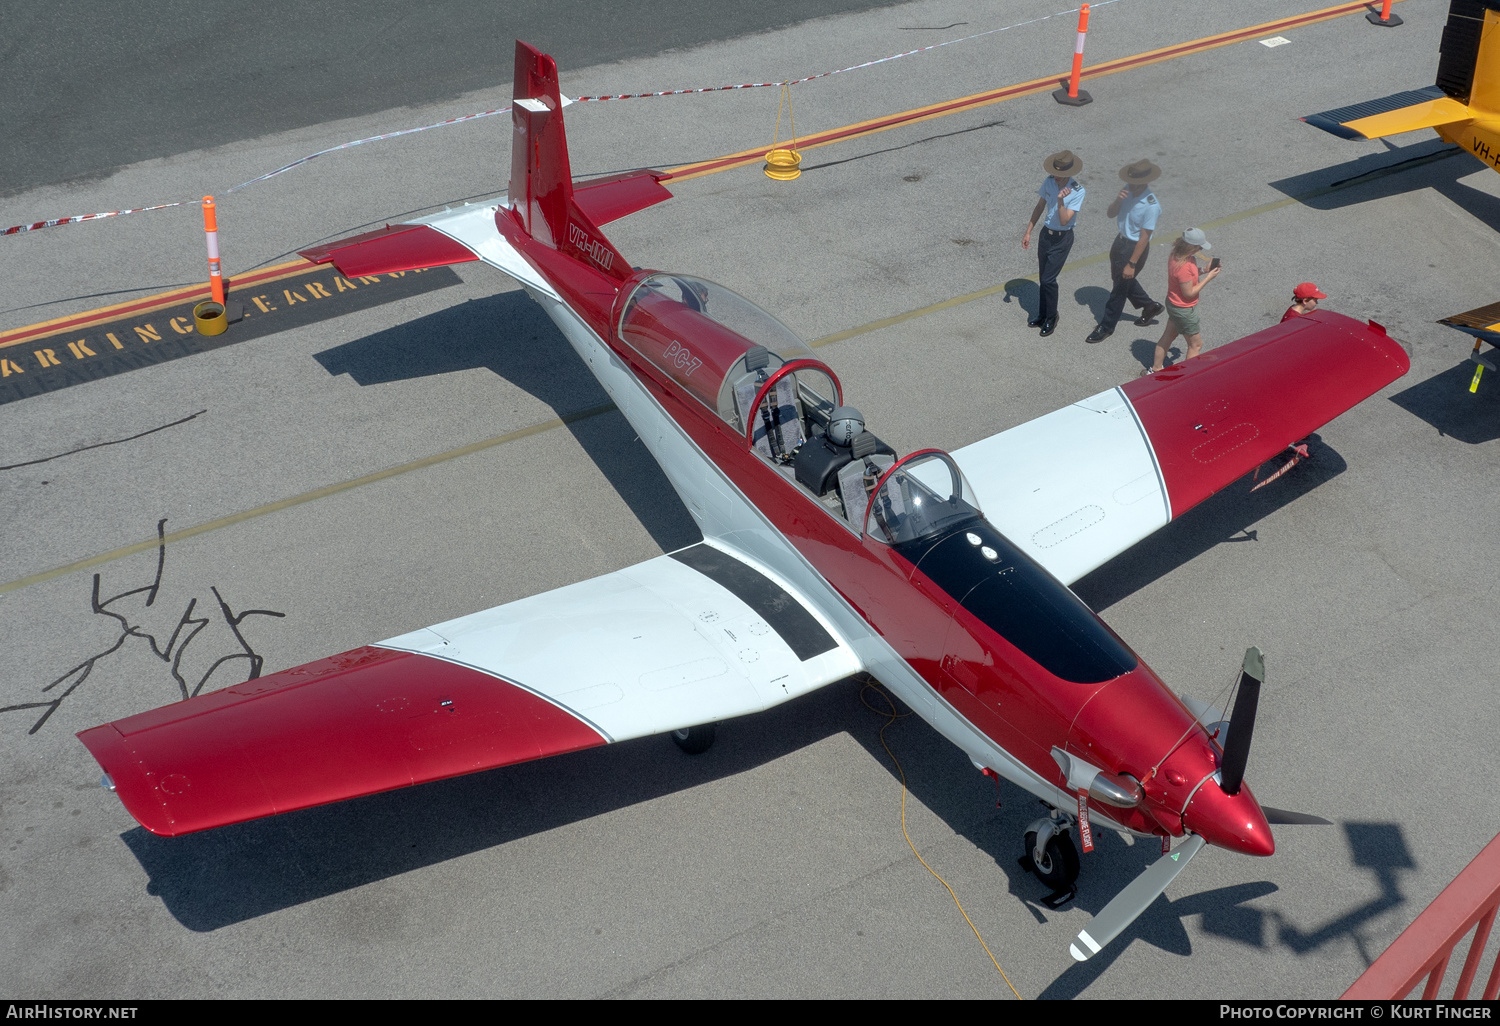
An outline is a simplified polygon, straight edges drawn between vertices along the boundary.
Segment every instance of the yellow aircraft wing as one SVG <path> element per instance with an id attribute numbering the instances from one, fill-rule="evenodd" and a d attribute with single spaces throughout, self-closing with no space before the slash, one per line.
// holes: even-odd
<path id="1" fill-rule="evenodd" d="M 1478 338 L 1489 342 L 1493 345 L 1500 346 L 1500 301 L 1472 310 L 1442 319 L 1438 323 L 1450 326 Z"/>
<path id="2" fill-rule="evenodd" d="M 1373 139 L 1406 132 L 1472 120 L 1477 116 L 1468 106 L 1449 97 L 1437 85 L 1422 89 L 1406 91 L 1382 98 L 1306 116 L 1303 121 L 1345 139 Z"/>

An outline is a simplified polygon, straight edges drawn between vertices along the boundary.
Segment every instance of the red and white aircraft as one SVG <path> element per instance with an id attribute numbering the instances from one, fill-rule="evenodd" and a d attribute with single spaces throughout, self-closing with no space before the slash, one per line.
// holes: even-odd
<path id="1" fill-rule="evenodd" d="M 829 367 L 777 319 L 726 288 L 699 278 L 632 268 L 599 227 L 671 196 L 655 172 L 572 183 L 555 61 L 520 42 L 516 51 L 512 176 L 506 200 L 449 211 L 305 252 L 352 277 L 481 259 L 514 278 L 545 308 L 658 461 L 701 528 L 703 543 L 609 574 L 81 732 L 130 814 L 154 834 L 175 835 L 667 731 L 689 752 L 707 749 L 718 721 L 766 709 L 862 671 L 871 674 L 985 770 L 1003 776 L 1053 807 L 1025 833 L 1033 872 L 1061 892 L 1079 873 L 1071 832 L 1090 799 L 1095 824 L 1179 844 L 1107 905 L 1070 947 L 1078 960 L 1094 955 L 1147 907 L 1205 843 L 1257 856 L 1275 851 L 1266 813 L 1241 782 L 1262 671 L 1257 650 L 1248 653 L 1231 731 L 1220 711 L 1186 705 L 1067 586 L 1406 372 L 1408 356 L 1380 327 L 1319 310 L 949 453 L 927 448 L 900 457 L 868 431 Z"/>

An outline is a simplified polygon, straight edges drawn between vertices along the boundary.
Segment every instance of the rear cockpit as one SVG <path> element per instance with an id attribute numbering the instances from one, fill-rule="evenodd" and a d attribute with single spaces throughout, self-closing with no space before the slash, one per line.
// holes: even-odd
<path id="1" fill-rule="evenodd" d="M 766 462 L 856 533 L 865 533 L 871 495 L 881 486 L 878 517 L 892 516 L 871 526 L 872 536 L 891 543 L 911 529 L 895 530 L 896 521 L 915 526 L 921 514 L 923 468 L 890 475 L 897 462 L 895 451 L 867 430 L 859 410 L 845 406 L 839 379 L 796 334 L 767 312 L 722 285 L 689 276 L 650 272 L 628 291 L 619 309 L 618 338 L 717 415 Z M 936 487 L 946 496 L 965 492 L 966 485 L 955 488 Z M 936 465 L 927 459 L 920 461 L 930 476 Z"/>

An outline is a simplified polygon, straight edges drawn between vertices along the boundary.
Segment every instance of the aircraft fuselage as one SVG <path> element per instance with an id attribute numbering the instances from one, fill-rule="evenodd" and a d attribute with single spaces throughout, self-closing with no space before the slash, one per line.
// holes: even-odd
<path id="1" fill-rule="evenodd" d="M 891 647 L 936 701 L 1033 774 L 1067 794 L 1075 791 L 1052 752 L 1056 748 L 1139 789 L 1139 804 L 1126 808 L 1092 803 L 1091 810 L 1136 833 L 1179 837 L 1189 830 L 1220 846 L 1263 856 L 1275 850 L 1269 828 L 1248 787 L 1229 797 L 1213 782 L 1220 749 L 1174 693 L 1076 596 L 983 520 L 926 545 L 891 546 L 851 528 L 777 470 L 691 389 L 690 374 L 711 354 L 696 352 L 693 337 L 661 337 L 664 352 L 647 359 L 619 336 L 624 304 L 636 284 L 654 272 L 644 271 L 624 279 L 531 240 L 503 206 L 494 221 L 509 243 L 536 265 L 567 305 L 691 441 L 694 448 L 828 582 L 850 609 Z M 953 537 L 970 533 L 1004 550 L 1015 569 L 1012 594 L 999 601 L 1021 612 L 1007 638 L 964 605 L 968 587 L 983 573 L 977 546 Z M 1073 632 L 1087 649 L 1101 653 L 1091 666 L 1071 662 L 1052 673 L 1037 657 L 1046 647 L 1045 631 Z M 665 465 L 669 477 L 694 472 Z"/>

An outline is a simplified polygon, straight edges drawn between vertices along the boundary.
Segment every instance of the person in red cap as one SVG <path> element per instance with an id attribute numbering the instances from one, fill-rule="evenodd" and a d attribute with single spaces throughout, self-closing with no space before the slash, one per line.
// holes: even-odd
<path id="1" fill-rule="evenodd" d="M 1294 290 L 1294 302 L 1285 312 L 1281 320 L 1283 322 L 1294 317 L 1309 313 L 1317 309 L 1319 300 L 1328 298 L 1326 294 L 1320 291 L 1314 283 L 1304 282 L 1297 285 Z"/>

